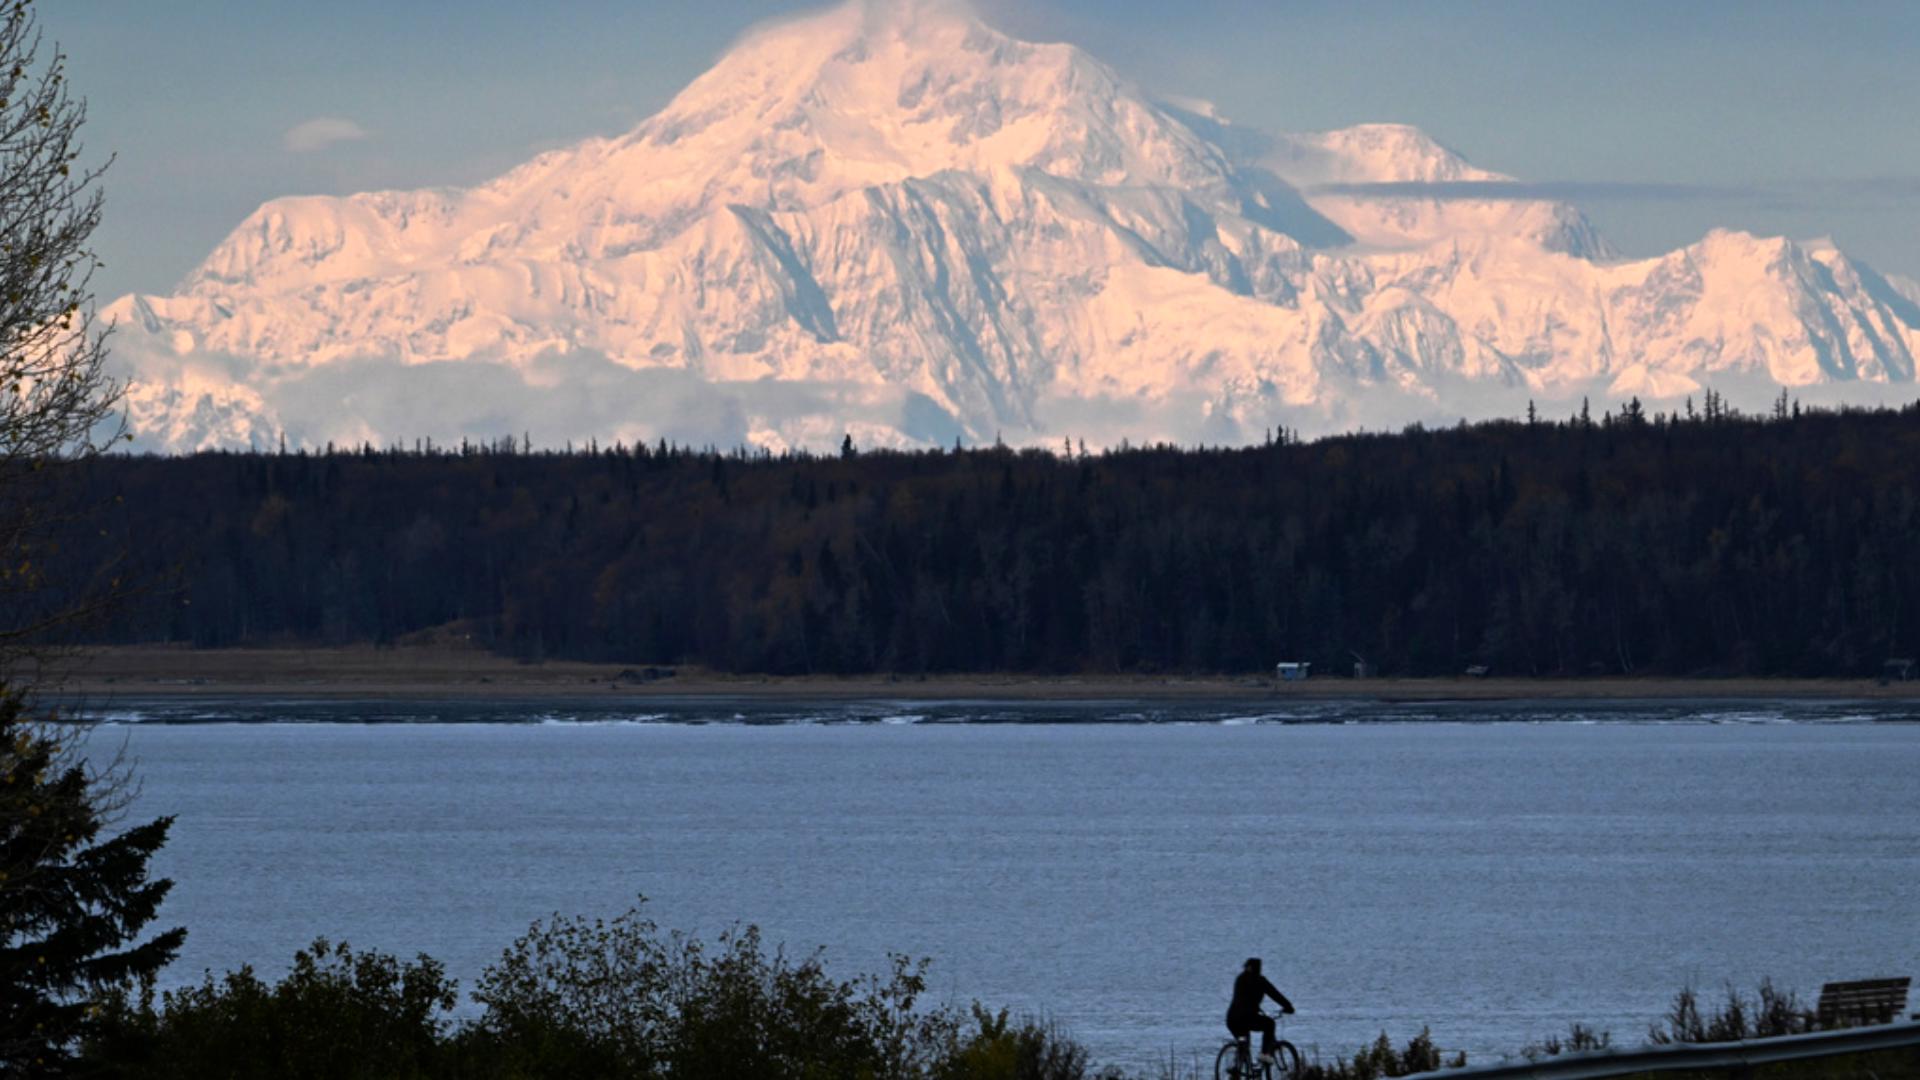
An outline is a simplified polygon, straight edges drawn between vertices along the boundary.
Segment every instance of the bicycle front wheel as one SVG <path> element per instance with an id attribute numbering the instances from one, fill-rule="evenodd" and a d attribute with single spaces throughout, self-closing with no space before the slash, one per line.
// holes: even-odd
<path id="1" fill-rule="evenodd" d="M 1295 1046 L 1289 1042 L 1282 1040 L 1276 1045 L 1275 1061 L 1272 1067 L 1272 1075 L 1280 1080 L 1294 1080 L 1301 1075 L 1302 1067 L 1301 1058 Z"/>

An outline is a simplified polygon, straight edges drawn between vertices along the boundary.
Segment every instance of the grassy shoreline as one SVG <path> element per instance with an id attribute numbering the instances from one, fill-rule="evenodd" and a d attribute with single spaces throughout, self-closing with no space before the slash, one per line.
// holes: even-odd
<path id="1" fill-rule="evenodd" d="M 1293 684 L 1259 677 L 968 675 L 834 677 L 729 675 L 682 668 L 667 678 L 647 680 L 644 666 L 563 661 L 524 663 L 471 648 L 443 647 L 200 650 L 166 646 L 91 648 L 63 658 L 57 669 L 64 694 L 83 698 L 264 697 L 599 700 L 715 697 L 813 700 L 1192 701 L 1306 702 L 1315 701 L 1447 702 L 1556 700 L 1663 701 L 1863 700 L 1920 700 L 1920 682 L 1884 685 L 1868 679 L 1501 678 L 1369 679 L 1321 678 Z"/>

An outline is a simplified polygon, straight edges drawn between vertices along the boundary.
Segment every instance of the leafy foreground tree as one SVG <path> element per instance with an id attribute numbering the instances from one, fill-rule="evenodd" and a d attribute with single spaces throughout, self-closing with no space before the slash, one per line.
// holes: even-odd
<path id="1" fill-rule="evenodd" d="M 148 861 L 164 841 L 172 819 L 163 817 L 102 840 L 102 834 L 124 791 L 122 772 L 91 773 L 64 731 L 33 715 L 23 697 L 0 684 L 0 1075 L 58 1076 L 67 1070 L 75 1043 L 110 992 L 152 978 L 177 952 L 186 932 L 177 928 L 138 942 L 172 883 L 149 878 Z"/>
<path id="2" fill-rule="evenodd" d="M 0 390 L 0 463 L 31 462 L 109 444 L 120 429 L 111 421 L 122 389 L 106 371 L 107 331 L 96 325 L 90 281 L 99 263 L 88 244 L 101 218 L 103 201 L 99 183 L 105 167 L 82 168 L 79 132 L 87 114 L 84 101 L 69 94 L 64 57 L 55 47 L 42 63 L 42 41 L 29 0 L 9 0 L 0 6 Z"/>
<path id="3" fill-rule="evenodd" d="M 116 583 L 70 579 L 75 562 L 51 562 L 63 512 L 52 511 L 67 465 L 96 456 L 121 436 L 118 408 L 124 387 L 106 370 L 108 330 L 96 324 L 90 280 L 99 263 L 89 245 L 104 205 L 99 182 L 105 167 L 83 167 L 80 135 L 87 106 L 69 92 L 63 55 L 43 43 L 29 0 L 0 1 L 0 676 L 7 676 L 21 650 L 43 644 L 50 630 L 102 609 L 118 590 Z"/>

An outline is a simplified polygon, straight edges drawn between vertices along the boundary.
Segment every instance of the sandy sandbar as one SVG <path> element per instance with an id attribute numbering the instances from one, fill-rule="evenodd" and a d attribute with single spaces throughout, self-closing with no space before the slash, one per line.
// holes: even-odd
<path id="1" fill-rule="evenodd" d="M 374 699 L 594 699 L 668 697 L 735 697 L 831 700 L 1301 700 L 1460 701 L 1601 699 L 1628 700 L 1920 699 L 1920 682 L 1881 685 L 1874 680 L 1607 678 L 1555 679 L 1507 678 L 1370 679 L 1318 678 L 1285 684 L 1263 677 L 1099 676 L 982 676 L 770 677 L 725 675 L 685 668 L 648 670 L 646 666 L 556 661 L 525 663 L 473 649 L 444 647 L 201 650 L 158 646 L 92 649 L 59 660 L 61 693 L 84 698 L 239 697 Z"/>

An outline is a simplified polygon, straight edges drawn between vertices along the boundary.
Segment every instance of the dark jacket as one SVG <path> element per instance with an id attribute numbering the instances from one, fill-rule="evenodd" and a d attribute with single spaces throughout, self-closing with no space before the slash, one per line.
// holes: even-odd
<path id="1" fill-rule="evenodd" d="M 1244 971 L 1235 979 L 1231 1003 L 1227 1015 L 1227 1025 L 1236 1030 L 1249 1027 L 1257 1016 L 1263 1000 L 1269 997 L 1279 1004 L 1284 1012 L 1293 1012 L 1293 1005 L 1264 976 L 1248 971 Z"/>

